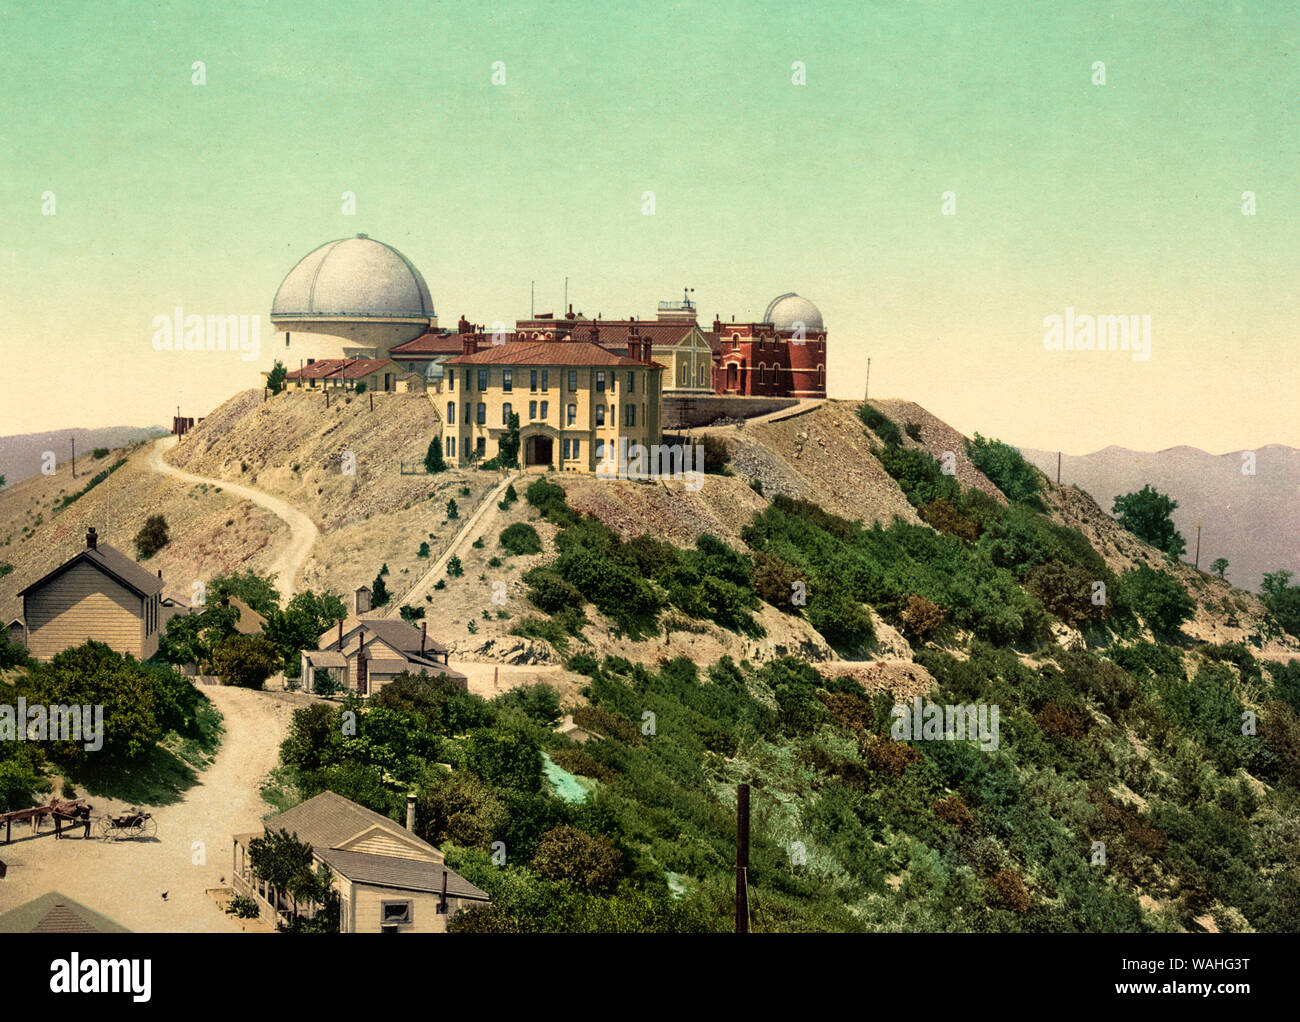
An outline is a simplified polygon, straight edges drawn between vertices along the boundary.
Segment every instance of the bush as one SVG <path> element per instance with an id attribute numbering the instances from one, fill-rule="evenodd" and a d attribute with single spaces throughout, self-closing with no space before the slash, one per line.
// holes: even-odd
<path id="1" fill-rule="evenodd" d="M 499 536 L 499 544 L 513 555 L 524 555 L 540 553 L 542 548 L 540 539 L 534 527 L 526 523 L 514 523 L 505 528 Z"/>
<path id="2" fill-rule="evenodd" d="M 726 474 L 726 467 L 730 460 L 730 454 L 725 441 L 718 437 L 707 433 L 701 440 L 703 449 L 704 461 L 703 471 L 707 474 Z"/>
<path id="3" fill-rule="evenodd" d="M 901 612 L 900 617 L 904 631 L 909 637 L 924 641 L 934 634 L 944 623 L 947 612 L 941 607 L 923 597 L 914 594 L 909 596 L 906 608 Z"/>
<path id="4" fill-rule="evenodd" d="M 212 667 L 224 685 L 261 689 L 267 679 L 281 667 L 281 658 L 275 646 L 263 636 L 238 634 L 225 639 L 212 652 Z"/>
<path id="5" fill-rule="evenodd" d="M 1125 571 L 1117 583 L 1116 606 L 1121 613 L 1137 615 L 1145 625 L 1157 633 L 1174 633 L 1180 625 L 1191 618 L 1196 605 L 1183 586 L 1171 576 L 1144 565 Z"/>
<path id="6" fill-rule="evenodd" d="M 901 446 L 902 440 L 902 435 L 897 425 L 886 415 L 865 402 L 859 408 L 859 416 L 865 425 L 888 446 Z"/>
<path id="7" fill-rule="evenodd" d="M 454 520 L 458 519 L 458 507 L 454 498 L 448 500 L 445 510 L 447 520 Z"/>
<path id="8" fill-rule="evenodd" d="M 777 556 L 766 553 L 759 553 L 755 558 L 755 564 L 753 572 L 753 586 L 759 597 L 775 607 L 787 613 L 798 614 L 802 607 L 793 601 L 797 591 L 796 584 L 802 582 L 806 585 L 797 568 Z"/>
<path id="9" fill-rule="evenodd" d="M 1047 508 L 1040 497 L 1041 481 L 1038 472 L 1024 459 L 1016 449 L 998 440 L 984 438 L 977 432 L 972 440 L 966 440 L 966 453 L 971 461 L 1010 501 L 1028 505 L 1044 512 Z"/>
<path id="10" fill-rule="evenodd" d="M 453 555 L 448 561 L 446 566 L 447 576 L 453 578 L 463 576 L 464 570 L 461 562 L 458 556 Z"/>
<path id="11" fill-rule="evenodd" d="M 845 650 L 855 649 L 874 639 L 874 627 L 869 613 L 858 603 L 838 589 L 827 586 L 820 586 L 810 593 L 807 611 L 810 624 L 834 647 Z"/>
<path id="12" fill-rule="evenodd" d="M 613 887 L 619 876 L 622 855 L 607 838 L 591 836 L 571 826 L 564 825 L 548 831 L 542 836 L 533 855 L 531 867 L 543 877 L 554 880 L 567 880 L 589 891 L 606 891 Z"/>
<path id="13" fill-rule="evenodd" d="M 1086 570 L 1056 560 L 1035 566 L 1029 571 L 1025 579 L 1025 588 L 1039 599 L 1047 610 L 1069 626 L 1075 627 L 1104 608 L 1093 606 L 1091 595 L 1093 579 Z"/>

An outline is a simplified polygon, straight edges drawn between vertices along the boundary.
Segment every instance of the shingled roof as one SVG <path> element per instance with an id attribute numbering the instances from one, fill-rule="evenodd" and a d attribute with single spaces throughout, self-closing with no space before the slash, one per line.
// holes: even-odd
<path id="1" fill-rule="evenodd" d="M 122 933 L 131 931 L 113 920 L 56 891 L 52 891 L 0 915 L 0 933 Z"/>
<path id="2" fill-rule="evenodd" d="M 350 881 L 400 889 L 440 893 L 444 872 L 447 878 L 447 895 L 451 897 L 489 901 L 490 896 L 444 865 L 441 851 L 388 818 L 328 790 L 268 820 L 264 824 L 271 831 L 286 830 L 297 835 L 298 839 L 311 845 L 316 855 Z M 428 858 L 408 858 L 339 848 L 373 828 L 379 828 L 389 836 L 411 847 L 413 855 L 424 855 Z"/>
<path id="3" fill-rule="evenodd" d="M 162 581 L 125 554 L 108 545 L 100 543 L 95 547 L 84 549 L 78 554 L 22 590 L 17 595 L 22 597 L 46 584 L 82 562 L 89 563 L 140 597 L 145 598 L 160 594 L 163 588 Z"/>

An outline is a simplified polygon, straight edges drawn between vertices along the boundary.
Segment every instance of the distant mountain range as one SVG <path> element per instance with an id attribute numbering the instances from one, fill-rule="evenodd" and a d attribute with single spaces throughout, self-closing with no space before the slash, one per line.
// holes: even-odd
<path id="1" fill-rule="evenodd" d="M 1263 573 L 1286 567 L 1300 577 L 1300 450 L 1282 445 L 1268 445 L 1253 451 L 1213 455 L 1195 448 L 1180 446 L 1152 453 L 1112 446 L 1088 455 L 1061 457 L 1061 483 L 1077 485 L 1091 495 L 1106 513 L 1111 511 L 1116 496 L 1139 490 L 1148 483 L 1179 503 L 1173 519 L 1188 545 L 1183 559 L 1192 563 L 1196 551 L 1197 523 L 1203 523 L 1199 566 L 1206 570 L 1217 557 L 1229 560 L 1228 580 L 1242 588 L 1257 590 Z M 1020 447 L 1023 456 L 1055 480 L 1058 453 Z M 1252 454 L 1254 475 L 1242 471 L 1251 466 Z"/>
<path id="2" fill-rule="evenodd" d="M 83 457 L 88 468 L 91 463 L 90 455 L 94 448 L 120 448 L 140 440 L 149 439 L 170 432 L 163 426 L 139 427 L 120 426 L 91 429 L 82 428 L 0 437 L 0 473 L 10 485 L 40 473 L 45 452 L 54 451 L 57 464 L 62 465 L 71 459 L 74 438 L 79 468 Z"/>

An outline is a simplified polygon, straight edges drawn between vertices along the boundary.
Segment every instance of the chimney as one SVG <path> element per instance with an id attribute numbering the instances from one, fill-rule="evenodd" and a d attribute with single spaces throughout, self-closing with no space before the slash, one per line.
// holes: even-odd
<path id="1" fill-rule="evenodd" d="M 474 354 L 477 348 L 475 337 L 472 333 L 465 333 L 461 335 L 462 337 L 462 355 L 470 355 Z"/>
<path id="2" fill-rule="evenodd" d="M 86 545 L 87 549 L 93 550 L 97 548 L 97 535 L 95 527 L 90 527 L 87 532 L 86 537 Z"/>
<path id="3" fill-rule="evenodd" d="M 162 574 L 161 569 L 158 569 L 157 574 L 157 578 L 162 581 Z"/>
<path id="4" fill-rule="evenodd" d="M 627 357 L 632 360 L 641 361 L 641 343 L 638 333 L 637 328 L 634 323 L 629 325 L 627 339 Z"/>
<path id="5" fill-rule="evenodd" d="M 407 795 L 406 806 L 406 829 L 413 834 L 415 830 L 416 795 L 412 793 Z"/>
<path id="6" fill-rule="evenodd" d="M 644 339 L 642 347 L 642 361 L 648 364 L 652 361 L 652 340 L 648 337 Z"/>
<path id="7" fill-rule="evenodd" d="M 343 648 L 343 622 L 341 618 L 338 623 L 337 651 L 341 652 Z"/>
<path id="8" fill-rule="evenodd" d="M 422 658 L 425 654 L 427 635 L 427 622 L 423 621 L 421 623 L 421 635 L 420 654 Z"/>

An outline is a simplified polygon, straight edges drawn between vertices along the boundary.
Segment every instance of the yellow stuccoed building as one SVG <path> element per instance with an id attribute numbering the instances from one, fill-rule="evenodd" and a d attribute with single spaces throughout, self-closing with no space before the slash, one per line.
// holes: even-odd
<path id="1" fill-rule="evenodd" d="M 514 340 L 478 348 L 472 335 L 466 335 L 464 353 L 447 360 L 439 394 L 432 394 L 443 422 L 443 453 L 448 466 L 467 467 L 498 456 L 500 440 L 507 434 L 511 414 L 519 416 L 521 468 L 552 466 L 556 471 L 595 473 L 601 460 L 617 457 L 620 441 L 648 446 L 661 442 L 663 366 L 651 360 L 651 340 L 630 335 L 627 356 L 587 342 Z"/>

